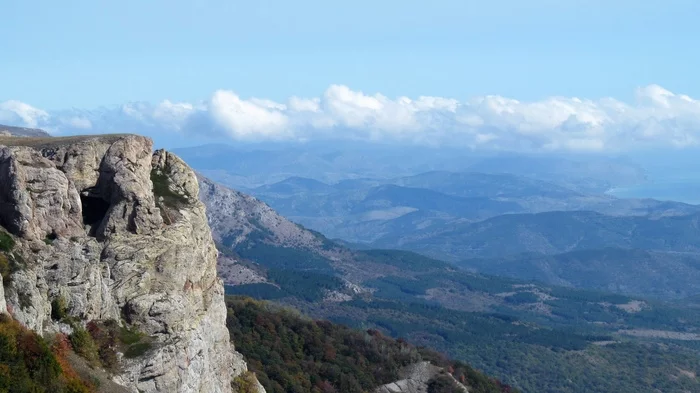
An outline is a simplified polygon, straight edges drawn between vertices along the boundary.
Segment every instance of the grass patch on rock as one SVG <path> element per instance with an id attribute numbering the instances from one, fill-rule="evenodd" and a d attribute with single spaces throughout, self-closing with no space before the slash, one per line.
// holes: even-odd
<path id="1" fill-rule="evenodd" d="M 159 200 L 161 197 L 164 204 L 169 207 L 176 208 L 182 205 L 189 204 L 191 197 L 188 195 L 177 193 L 170 188 L 171 180 L 167 173 L 164 172 L 157 169 L 153 169 L 150 176 L 153 186 L 153 190 L 154 194 Z"/>
<path id="2" fill-rule="evenodd" d="M 22 257 L 15 253 L 4 252 L 0 252 L 0 275 L 2 275 L 3 286 L 7 288 L 11 285 L 12 279 L 12 274 L 18 271 L 23 269 L 25 267 L 25 263 Z"/>
<path id="3" fill-rule="evenodd" d="M 87 323 L 85 328 L 78 324 L 71 323 L 74 331 L 69 338 L 75 352 L 85 359 L 94 367 L 101 367 L 110 372 L 115 373 L 120 372 L 120 367 L 117 352 L 122 352 L 125 358 L 130 359 L 142 356 L 153 348 L 153 339 L 147 335 L 134 329 L 121 326 L 114 320 L 106 320 L 98 321 L 94 320 Z"/>
<path id="4" fill-rule="evenodd" d="M 125 358 L 135 358 L 139 357 L 143 355 L 151 349 L 152 349 L 152 344 L 149 342 L 139 342 L 129 346 L 124 353 Z"/>
<path id="5" fill-rule="evenodd" d="M 255 393 L 258 391 L 257 386 L 257 380 L 254 373 L 250 371 L 246 371 L 233 379 L 231 386 L 234 392 L 239 393 Z"/>
<path id="6" fill-rule="evenodd" d="M 152 339 L 145 334 L 134 329 L 130 329 L 126 327 L 120 327 L 119 339 L 124 348 L 124 356 L 127 358 L 133 358 L 140 357 L 153 348 Z"/>
<path id="7" fill-rule="evenodd" d="M 6 232 L 2 230 L 0 230 L 0 251 L 6 252 L 10 252 L 14 248 L 16 243 L 14 239 L 11 235 Z"/>

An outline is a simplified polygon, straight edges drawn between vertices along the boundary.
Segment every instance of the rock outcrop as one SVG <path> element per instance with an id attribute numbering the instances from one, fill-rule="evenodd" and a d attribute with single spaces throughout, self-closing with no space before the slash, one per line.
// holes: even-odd
<path id="1" fill-rule="evenodd" d="M 204 205 L 198 200 L 198 182 L 192 170 L 176 156 L 164 151 L 152 152 L 152 140 L 134 135 L 56 138 L 0 138 L 0 225 L 13 235 L 15 243 L 11 251 L 15 265 L 0 301 L 0 312 L 6 308 L 17 321 L 40 333 L 70 332 L 72 327 L 51 315 L 59 300 L 68 315 L 81 323 L 111 320 L 150 339 L 136 356 L 121 356 L 121 367 L 113 379 L 133 392 L 231 392 L 231 380 L 247 370 L 242 356 L 234 351 L 227 328 L 223 286 L 216 273 L 217 253 L 207 221 Z"/>
<path id="2" fill-rule="evenodd" d="M 463 385 L 454 379 L 450 374 L 445 372 L 442 368 L 436 366 L 427 361 L 423 361 L 408 366 L 401 370 L 400 375 L 402 379 L 382 386 L 376 389 L 375 393 L 426 393 L 431 380 L 437 376 L 442 375 L 453 383 L 456 389 L 460 390 L 464 393 L 468 393 L 468 389 Z"/>

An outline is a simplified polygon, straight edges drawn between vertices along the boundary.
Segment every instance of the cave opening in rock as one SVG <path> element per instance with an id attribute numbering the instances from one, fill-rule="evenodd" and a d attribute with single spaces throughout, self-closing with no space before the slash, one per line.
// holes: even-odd
<path id="1" fill-rule="evenodd" d="M 81 197 L 83 224 L 92 228 L 97 228 L 100 224 L 106 215 L 110 206 L 110 204 L 102 198 L 93 196 L 81 195 Z M 93 230 L 89 231 L 93 233 Z"/>

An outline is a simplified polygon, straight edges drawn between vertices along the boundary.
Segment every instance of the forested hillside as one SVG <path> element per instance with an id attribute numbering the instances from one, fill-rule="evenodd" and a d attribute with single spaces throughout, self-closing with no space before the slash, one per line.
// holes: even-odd
<path id="1" fill-rule="evenodd" d="M 424 348 L 417 348 L 403 340 L 395 340 L 385 336 L 376 330 L 360 331 L 326 321 L 315 321 L 302 317 L 297 313 L 248 298 L 230 296 L 227 300 L 228 312 L 227 323 L 238 350 L 245 355 L 249 363 L 249 369 L 256 374 L 268 393 L 358 393 L 374 391 L 379 386 L 403 379 L 401 369 L 426 361 L 443 369 L 427 381 L 428 393 L 449 393 L 462 391 L 456 381 L 468 387 L 470 393 L 498 393 L 518 391 L 482 374 L 464 363 L 450 360 L 437 352 Z M 233 383 L 245 384 L 244 377 Z"/>

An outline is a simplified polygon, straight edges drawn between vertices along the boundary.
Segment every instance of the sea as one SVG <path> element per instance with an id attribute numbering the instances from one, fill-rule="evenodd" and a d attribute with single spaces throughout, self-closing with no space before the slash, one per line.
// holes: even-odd
<path id="1" fill-rule="evenodd" d="M 684 179 L 655 180 L 636 185 L 613 188 L 607 191 L 607 194 L 620 198 L 649 198 L 667 201 L 676 201 L 691 204 L 700 204 L 700 178 L 686 178 Z"/>

